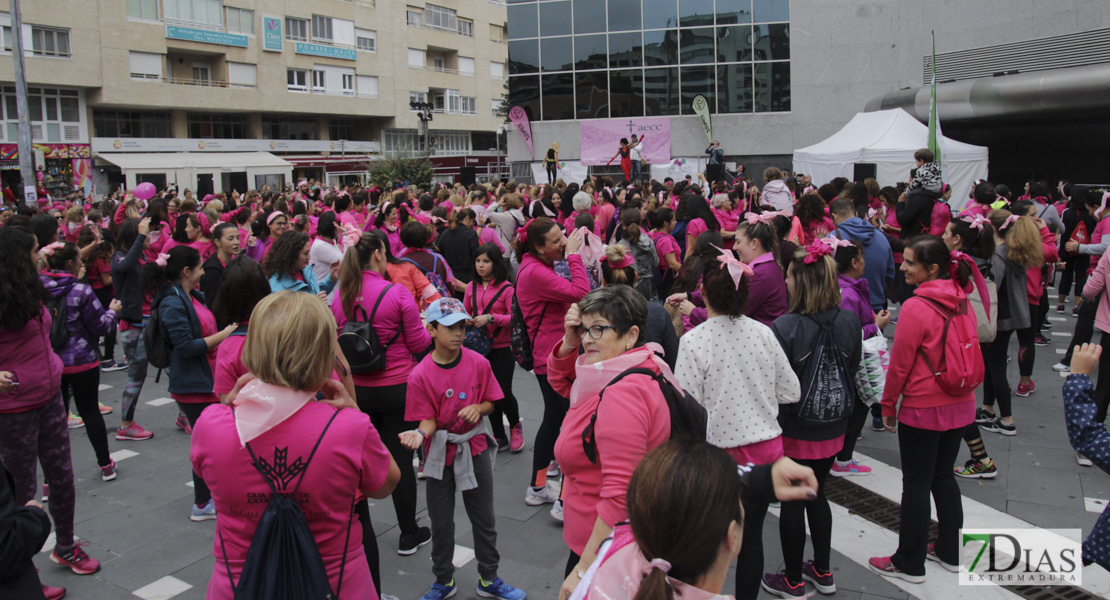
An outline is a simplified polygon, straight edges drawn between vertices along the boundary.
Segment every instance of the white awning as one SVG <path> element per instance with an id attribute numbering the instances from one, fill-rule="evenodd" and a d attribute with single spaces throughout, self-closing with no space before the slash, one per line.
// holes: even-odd
<path id="1" fill-rule="evenodd" d="M 206 152 L 204 153 L 99 153 L 99 157 L 118 166 L 124 170 L 165 170 L 188 169 L 214 169 L 223 171 L 249 168 L 268 167 L 292 169 L 293 165 L 287 161 L 268 152 L 241 152 L 219 153 Z"/>

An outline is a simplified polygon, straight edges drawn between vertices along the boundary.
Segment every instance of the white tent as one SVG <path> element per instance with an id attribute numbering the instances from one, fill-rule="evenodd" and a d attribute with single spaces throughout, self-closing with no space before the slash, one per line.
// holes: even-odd
<path id="1" fill-rule="evenodd" d="M 793 151 L 793 168 L 795 172 L 810 175 L 815 185 L 820 185 L 837 177 L 852 179 L 854 163 L 873 163 L 877 165 L 877 179 L 880 185 L 885 186 L 908 180 L 910 169 L 915 168 L 914 151 L 927 147 L 928 127 L 902 109 L 857 113 L 842 129 L 832 136 L 814 145 Z M 954 209 L 965 205 L 975 179 L 988 177 L 988 149 L 942 137 L 942 164 L 944 179 L 954 188 L 950 204 Z"/>

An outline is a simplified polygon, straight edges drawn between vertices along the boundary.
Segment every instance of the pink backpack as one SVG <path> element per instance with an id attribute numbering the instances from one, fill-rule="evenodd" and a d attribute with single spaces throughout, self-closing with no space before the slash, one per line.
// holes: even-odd
<path id="1" fill-rule="evenodd" d="M 944 232 L 948 224 L 952 219 L 951 210 L 948 204 L 943 199 L 938 199 L 935 203 L 932 209 L 929 231 L 930 235 L 941 236 Z"/>
<path id="2" fill-rule="evenodd" d="M 951 311 L 939 303 L 928 298 L 917 296 L 939 312 L 944 319 L 944 326 L 941 338 L 942 352 L 940 362 L 934 366 L 920 346 L 918 352 L 940 387 L 944 392 L 952 396 L 964 396 L 975 391 L 984 380 L 985 369 L 980 348 L 975 315 L 969 311 L 969 302 L 963 299 L 955 311 Z"/>

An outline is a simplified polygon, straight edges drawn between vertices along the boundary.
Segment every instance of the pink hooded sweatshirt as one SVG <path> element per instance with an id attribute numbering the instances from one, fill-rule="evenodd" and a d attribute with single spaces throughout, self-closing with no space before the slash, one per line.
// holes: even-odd
<path id="1" fill-rule="evenodd" d="M 571 255 L 567 258 L 572 277 L 569 281 L 555 272 L 553 266 L 547 264 L 529 252 L 524 256 L 517 274 L 517 297 L 532 344 L 535 375 L 547 375 L 547 357 L 564 335 L 564 318 L 571 304 L 577 302 L 590 291 L 590 281 L 581 257 L 577 255 Z"/>

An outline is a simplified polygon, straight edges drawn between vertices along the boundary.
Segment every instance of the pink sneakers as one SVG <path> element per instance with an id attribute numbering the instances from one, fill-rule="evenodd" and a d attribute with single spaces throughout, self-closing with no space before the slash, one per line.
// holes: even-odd
<path id="1" fill-rule="evenodd" d="M 1026 397 L 1033 393 L 1036 388 L 1036 383 L 1030 380 L 1029 384 L 1024 384 L 1019 382 L 1019 384 L 1017 388 L 1016 395 L 1020 397 Z"/>
<path id="2" fill-rule="evenodd" d="M 835 476 L 843 477 L 848 476 L 865 476 L 870 474 L 872 470 L 870 467 L 861 465 L 857 460 L 853 459 L 849 461 L 843 462 L 835 459 L 830 472 Z"/>
<path id="3" fill-rule="evenodd" d="M 140 441 L 149 439 L 153 437 L 153 433 L 146 430 L 133 421 L 127 428 L 117 428 L 116 439 L 122 441 Z"/>
<path id="4" fill-rule="evenodd" d="M 524 446 L 524 440 L 522 423 L 519 423 L 511 428 L 509 449 L 514 453 L 522 451 Z"/>
<path id="5" fill-rule="evenodd" d="M 191 426 L 187 418 L 184 414 L 179 414 L 175 424 L 180 428 L 187 434 L 191 435 L 192 431 Z"/>
<path id="6" fill-rule="evenodd" d="M 81 575 L 86 575 L 94 573 L 100 570 L 100 562 L 92 558 L 81 548 L 83 542 L 77 541 L 72 548 L 64 549 L 60 546 L 55 546 L 49 557 L 51 562 L 68 567 L 76 574 Z"/>

